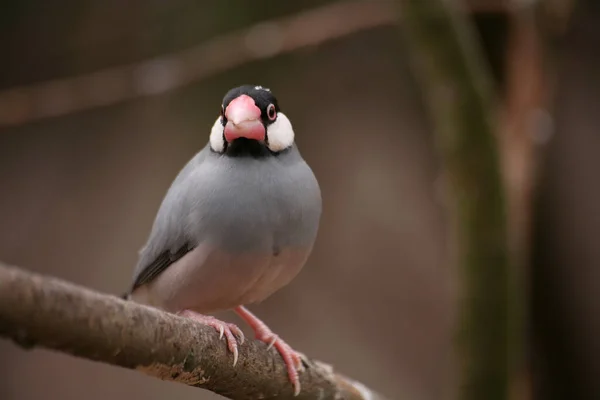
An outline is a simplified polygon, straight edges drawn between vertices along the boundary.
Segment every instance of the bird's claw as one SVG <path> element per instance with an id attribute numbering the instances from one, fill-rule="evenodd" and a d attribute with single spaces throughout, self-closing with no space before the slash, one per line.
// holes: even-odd
<path id="1" fill-rule="evenodd" d="M 276 347 L 276 349 L 282 357 L 286 366 L 288 376 L 294 388 L 294 395 L 296 396 L 300 393 L 301 387 L 299 379 L 299 373 L 305 370 L 302 354 L 295 351 L 285 342 L 276 335 L 271 332 L 262 332 L 258 331 L 256 338 L 261 341 L 268 344 L 267 350 Z"/>
<path id="2" fill-rule="evenodd" d="M 230 328 L 232 331 L 237 337 L 240 345 L 243 345 L 245 341 L 245 336 L 243 332 L 240 328 L 233 324 L 230 324 Z"/>
<path id="3" fill-rule="evenodd" d="M 211 316 L 202 315 L 189 310 L 184 310 L 178 314 L 212 327 L 219 332 L 219 341 L 225 337 L 229 351 L 231 351 L 233 355 L 233 365 L 234 367 L 237 363 L 239 355 L 238 348 L 238 341 L 241 346 L 245 342 L 245 337 L 242 331 L 234 324 L 225 322 Z"/>
<path id="4" fill-rule="evenodd" d="M 267 349 L 268 350 L 270 350 L 274 345 L 278 338 L 278 336 L 277 335 L 273 335 L 272 338 L 268 344 Z"/>
<path id="5" fill-rule="evenodd" d="M 295 397 L 300 393 L 301 387 L 298 373 L 304 370 L 303 355 L 295 351 L 286 343 L 276 335 L 258 318 L 243 306 L 238 306 L 235 310 L 238 315 L 254 330 L 257 339 L 267 344 L 268 349 L 275 347 L 283 359 L 285 364 L 289 379 L 293 385 L 294 391 Z"/>

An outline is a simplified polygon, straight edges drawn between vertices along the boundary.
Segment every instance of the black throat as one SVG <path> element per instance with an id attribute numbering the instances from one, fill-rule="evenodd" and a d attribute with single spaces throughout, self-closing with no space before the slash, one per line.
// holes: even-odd
<path id="1" fill-rule="evenodd" d="M 245 157 L 260 158 L 273 156 L 276 154 L 269 150 L 266 144 L 255 140 L 244 138 L 239 138 L 230 143 L 225 142 L 226 144 L 225 155 L 232 157 Z"/>

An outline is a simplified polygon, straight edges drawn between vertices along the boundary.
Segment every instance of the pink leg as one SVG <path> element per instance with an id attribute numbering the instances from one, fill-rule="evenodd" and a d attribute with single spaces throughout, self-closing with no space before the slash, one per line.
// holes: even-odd
<path id="1" fill-rule="evenodd" d="M 222 339 L 225 335 L 229 350 L 233 353 L 234 359 L 233 365 L 235 366 L 238 360 L 238 340 L 236 336 L 239 338 L 239 345 L 243 344 L 244 340 L 244 334 L 235 324 L 224 322 L 213 317 L 197 313 L 190 310 L 182 310 L 178 315 L 189 318 L 214 328 L 220 333 L 219 339 Z"/>
<path id="2" fill-rule="evenodd" d="M 257 317 L 244 307 L 240 306 L 235 308 L 235 312 L 254 330 L 257 339 L 268 344 L 269 349 L 274 346 L 278 351 L 282 357 L 286 365 L 289 378 L 294 387 L 295 395 L 300 393 L 299 371 L 303 370 L 302 356 L 276 335 Z"/>

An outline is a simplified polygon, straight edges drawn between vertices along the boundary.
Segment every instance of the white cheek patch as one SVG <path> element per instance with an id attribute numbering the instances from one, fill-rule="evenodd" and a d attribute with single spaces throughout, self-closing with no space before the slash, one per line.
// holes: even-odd
<path id="1" fill-rule="evenodd" d="M 221 121 L 220 115 L 215 122 L 211 130 L 209 141 L 210 141 L 210 145 L 213 151 L 220 153 L 224 152 L 225 144 L 223 134 L 224 128 Z"/>
<path id="2" fill-rule="evenodd" d="M 267 127 L 268 146 L 271 151 L 276 152 L 281 151 L 293 145 L 294 141 L 294 132 L 290 120 L 281 112 L 279 112 L 275 121 Z"/>

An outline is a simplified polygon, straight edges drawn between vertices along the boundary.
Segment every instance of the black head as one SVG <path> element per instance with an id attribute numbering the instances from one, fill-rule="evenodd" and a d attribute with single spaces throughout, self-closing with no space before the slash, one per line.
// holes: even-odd
<path id="1" fill-rule="evenodd" d="M 222 112 L 223 114 L 231 102 L 243 95 L 246 95 L 250 97 L 254 100 L 255 104 L 261 111 L 261 118 L 265 124 L 269 124 L 273 122 L 269 117 L 269 105 L 273 106 L 271 111 L 280 112 L 280 109 L 277 100 L 270 90 L 261 86 L 249 85 L 244 85 L 232 89 L 224 96 L 222 104 Z"/>
<path id="2" fill-rule="evenodd" d="M 261 149 L 270 153 L 276 153 L 284 150 L 292 146 L 294 142 L 294 133 L 290 122 L 281 111 L 277 100 L 270 90 L 261 86 L 251 85 L 244 85 L 232 89 L 224 96 L 220 114 L 211 131 L 211 147 L 214 151 L 231 155 L 247 148 L 255 153 Z"/>

